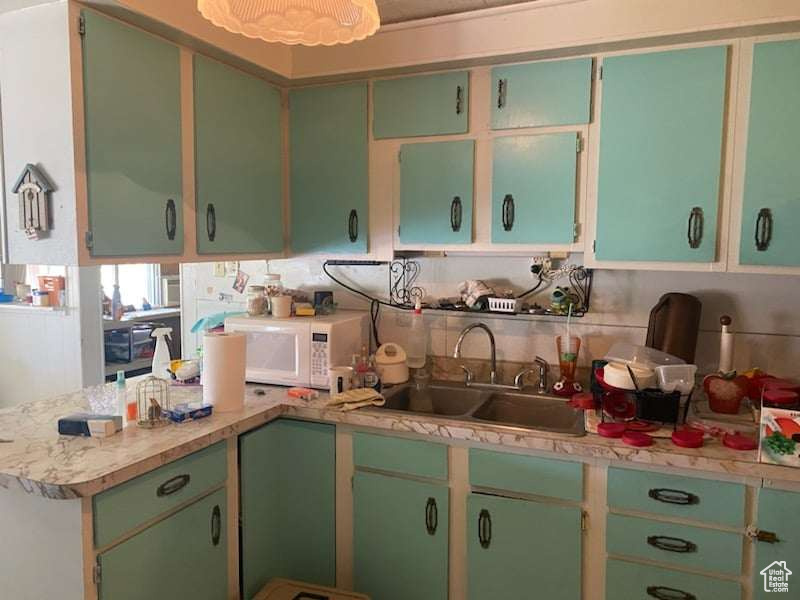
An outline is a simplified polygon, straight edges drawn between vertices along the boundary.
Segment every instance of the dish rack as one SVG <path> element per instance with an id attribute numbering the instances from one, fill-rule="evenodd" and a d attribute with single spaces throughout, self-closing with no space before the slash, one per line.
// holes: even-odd
<path id="1" fill-rule="evenodd" d="M 488 298 L 489 310 L 495 312 L 516 313 L 521 308 L 522 300 L 518 298 L 511 298 L 492 297 Z"/>

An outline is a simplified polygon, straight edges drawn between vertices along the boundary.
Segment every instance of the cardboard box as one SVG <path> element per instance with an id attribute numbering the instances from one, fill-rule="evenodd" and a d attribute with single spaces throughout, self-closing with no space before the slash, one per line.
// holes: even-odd
<path id="1" fill-rule="evenodd" d="M 787 466 L 800 467 L 800 411 L 764 407 L 761 411 L 759 462 Z"/>

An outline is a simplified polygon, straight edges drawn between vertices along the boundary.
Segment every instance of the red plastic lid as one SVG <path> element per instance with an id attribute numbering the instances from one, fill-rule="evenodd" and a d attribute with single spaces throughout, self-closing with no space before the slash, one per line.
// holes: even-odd
<path id="1" fill-rule="evenodd" d="M 776 405 L 790 405 L 796 403 L 799 397 L 797 392 L 780 389 L 765 389 L 763 393 L 763 400 Z"/>
<path id="2" fill-rule="evenodd" d="M 731 434 L 727 433 L 723 435 L 722 441 L 725 446 L 734 450 L 747 451 L 758 449 L 758 443 L 754 438 L 741 434 Z"/>
<path id="3" fill-rule="evenodd" d="M 646 433 L 657 431 L 662 427 L 660 425 L 644 421 L 635 420 L 626 423 L 626 429 L 629 431 L 636 431 Z"/>
<path id="4" fill-rule="evenodd" d="M 779 390 L 795 392 L 800 392 L 800 383 L 793 381 L 782 379 L 765 379 L 763 382 L 763 387 L 764 391 Z"/>
<path id="5" fill-rule="evenodd" d="M 573 394 L 569 402 L 574 408 L 586 410 L 596 408 L 596 402 L 593 394 L 588 392 Z"/>
<path id="6" fill-rule="evenodd" d="M 626 425 L 623 423 L 603 422 L 597 425 L 598 433 L 601 437 L 613 438 L 618 438 L 622 437 L 626 429 Z"/>
<path id="7" fill-rule="evenodd" d="M 678 446 L 688 448 L 700 448 L 703 444 L 704 433 L 698 429 L 688 428 L 674 431 L 671 437 L 673 443 Z"/>
<path id="8" fill-rule="evenodd" d="M 622 435 L 622 440 L 625 444 L 636 447 L 644 447 L 652 445 L 654 441 L 652 436 L 648 435 L 649 434 L 633 431 L 627 431 Z"/>

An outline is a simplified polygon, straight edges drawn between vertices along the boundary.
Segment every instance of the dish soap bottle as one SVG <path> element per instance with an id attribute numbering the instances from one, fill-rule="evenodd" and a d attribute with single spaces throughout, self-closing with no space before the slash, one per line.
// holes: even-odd
<path id="1" fill-rule="evenodd" d="M 418 369 L 424 367 L 426 362 L 427 340 L 427 335 L 424 324 L 424 319 L 421 307 L 421 300 L 417 298 L 412 316 L 407 345 L 407 363 L 410 368 Z"/>
<path id="2" fill-rule="evenodd" d="M 151 337 L 156 338 L 156 346 L 152 364 L 152 375 L 162 379 L 170 380 L 171 376 L 169 371 L 171 359 L 167 342 L 168 339 L 171 339 L 172 328 L 165 327 L 163 328 L 157 328 L 153 330 Z"/>
<path id="3" fill-rule="evenodd" d="M 127 410 L 127 395 L 125 375 L 124 370 L 118 370 L 116 374 L 115 391 L 115 395 L 116 405 L 114 414 L 122 417 L 124 427 L 127 420 L 126 418 Z"/>

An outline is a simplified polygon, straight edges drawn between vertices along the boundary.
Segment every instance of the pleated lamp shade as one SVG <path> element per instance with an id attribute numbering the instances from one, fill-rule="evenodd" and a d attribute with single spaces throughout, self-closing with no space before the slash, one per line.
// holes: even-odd
<path id="1" fill-rule="evenodd" d="M 197 0 L 198 9 L 201 15 L 216 25 L 232 32 L 267 41 L 310 46 L 344 44 L 363 39 L 375 33 L 381 24 L 375 0 Z"/>

